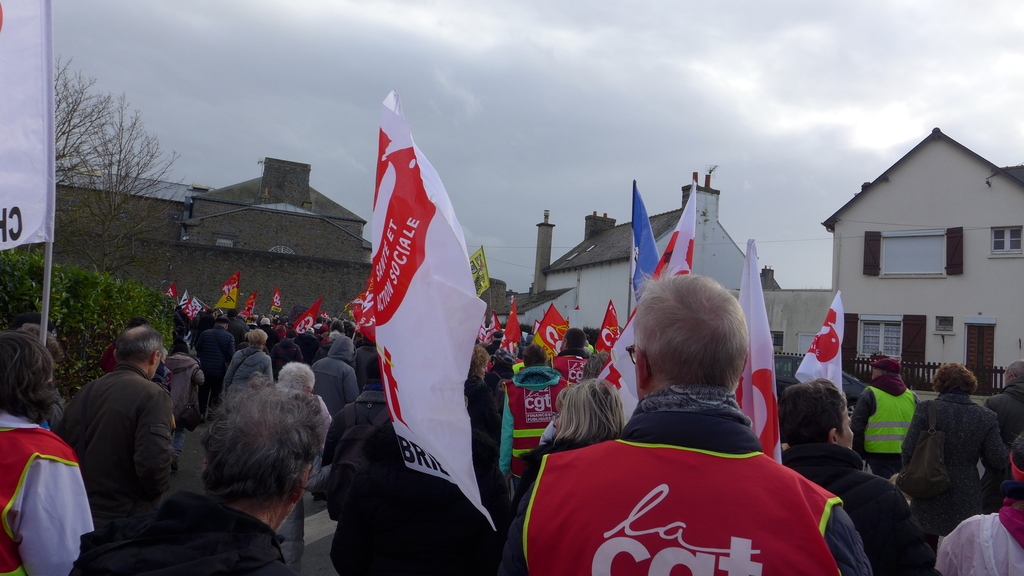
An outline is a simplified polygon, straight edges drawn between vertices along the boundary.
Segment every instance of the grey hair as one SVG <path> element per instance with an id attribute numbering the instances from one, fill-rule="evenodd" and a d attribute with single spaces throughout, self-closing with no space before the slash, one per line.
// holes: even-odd
<path id="1" fill-rule="evenodd" d="M 115 341 L 115 357 L 120 362 L 145 362 L 153 352 L 164 350 L 162 334 L 149 324 L 126 329 L 119 334 Z"/>
<path id="2" fill-rule="evenodd" d="M 622 401 L 618 391 L 605 380 L 589 379 L 568 387 L 558 394 L 556 403 L 560 412 L 556 432 L 556 440 L 563 440 L 584 444 L 593 444 L 618 438 L 626 422 L 626 418 Z"/>
<path id="3" fill-rule="evenodd" d="M 644 286 L 643 298 L 638 305 L 635 320 L 635 346 L 644 352 L 655 382 L 664 385 L 713 385 L 735 390 L 746 359 L 748 343 L 747 327 L 738 301 L 715 280 L 704 276 L 688 274 L 648 281 Z"/>
<path id="4" fill-rule="evenodd" d="M 290 362 L 281 369 L 278 376 L 278 387 L 293 390 L 298 392 L 307 393 L 312 391 L 315 381 L 315 376 L 310 366 L 302 362 Z"/>
<path id="5" fill-rule="evenodd" d="M 244 500 L 251 500 L 267 506 L 302 485 L 303 476 L 319 453 L 321 441 L 319 403 L 315 398 L 289 390 L 268 387 L 238 390 L 226 396 L 201 441 L 207 455 L 201 477 L 207 494 L 222 502 L 229 503 Z"/>
<path id="6" fill-rule="evenodd" d="M 1004 374 L 1012 379 L 1017 377 L 1024 376 L 1024 359 L 1016 360 L 1007 365 L 1004 371 Z"/>

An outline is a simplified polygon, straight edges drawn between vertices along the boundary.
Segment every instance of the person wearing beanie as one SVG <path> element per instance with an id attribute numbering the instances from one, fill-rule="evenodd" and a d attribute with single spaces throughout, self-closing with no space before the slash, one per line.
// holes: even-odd
<path id="1" fill-rule="evenodd" d="M 494 332 L 492 342 L 486 346 L 486 350 L 491 356 L 495 355 L 495 354 L 500 347 L 502 342 L 504 338 L 504 331 L 499 329 Z"/>
<path id="2" fill-rule="evenodd" d="M 854 435 L 853 448 L 867 463 L 874 474 L 888 480 L 900 471 L 902 464 L 900 456 L 904 439 L 913 416 L 918 399 L 907 387 L 900 376 L 901 364 L 893 358 L 883 358 L 871 363 L 873 380 L 861 395 L 853 412 L 851 425 Z"/>

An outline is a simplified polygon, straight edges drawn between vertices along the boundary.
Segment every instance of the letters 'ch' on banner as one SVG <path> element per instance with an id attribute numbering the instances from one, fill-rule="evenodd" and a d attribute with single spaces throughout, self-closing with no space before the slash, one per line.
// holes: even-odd
<path id="1" fill-rule="evenodd" d="M 294 328 L 297 334 L 301 334 L 313 329 L 316 323 L 322 301 L 322 297 L 320 297 L 312 306 L 307 309 L 298 317 L 294 323 Z"/>
<path id="2" fill-rule="evenodd" d="M 500 347 L 507 350 L 513 354 L 517 354 L 519 346 L 522 340 L 522 333 L 517 314 L 517 307 L 516 298 L 513 294 L 510 312 L 507 318 L 504 333 L 504 338 Z M 495 313 L 494 319 L 497 321 L 497 317 Z"/>
<path id="3" fill-rule="evenodd" d="M 755 240 L 748 240 L 745 263 L 741 278 L 739 301 L 747 323 L 749 338 L 747 359 L 736 394 L 741 409 L 752 421 L 752 428 L 761 441 L 762 451 L 781 463 L 781 451 L 774 365 L 774 348 L 760 278 Z"/>
<path id="4" fill-rule="evenodd" d="M 841 350 L 844 334 L 844 311 L 841 299 L 841 291 L 837 293 L 827 314 L 822 328 L 814 338 L 810 347 L 795 374 L 798 380 L 802 382 L 816 378 L 827 378 L 842 390 L 842 361 Z"/>
<path id="5" fill-rule="evenodd" d="M 271 312 L 279 313 L 282 309 L 282 301 L 280 292 L 278 287 L 275 286 L 274 292 L 270 308 Z"/>
<path id="6" fill-rule="evenodd" d="M 53 77 L 51 2 L 47 0 L 3 2 L 0 15 L 0 92 L 3 96 L 0 106 L 0 251 L 25 244 L 53 241 L 55 194 L 54 90 Z"/>
<path id="7" fill-rule="evenodd" d="M 610 352 L 615 342 L 618 338 L 620 331 L 617 317 L 617 313 L 612 300 L 610 300 L 608 305 L 599 336 L 598 341 L 595 345 L 596 352 Z"/>
<path id="8" fill-rule="evenodd" d="M 473 278 L 476 291 L 478 297 L 490 287 L 490 280 L 485 255 L 482 245 L 470 258 L 470 268 Z"/>
<path id="9" fill-rule="evenodd" d="M 232 309 L 237 308 L 238 300 L 238 293 L 240 278 L 240 271 L 238 271 L 221 287 L 222 295 L 214 308 L 223 308 Z"/>
<path id="10" fill-rule="evenodd" d="M 550 358 L 556 356 L 561 349 L 565 333 L 568 329 L 568 320 L 563 317 L 558 311 L 552 303 L 545 314 L 534 336 L 533 343 L 537 344 L 544 348 Z"/>
<path id="11" fill-rule="evenodd" d="M 472 462 L 471 428 L 464 397 L 464 384 L 479 325 L 487 305 L 477 296 L 462 228 L 439 176 L 415 144 L 397 93 L 392 91 L 382 105 L 373 218 L 373 256 L 371 273 L 374 323 L 387 406 L 408 468 L 453 482 L 494 526 L 482 501 Z M 422 331 L 427 326 L 440 330 L 430 348 L 423 345 Z"/>

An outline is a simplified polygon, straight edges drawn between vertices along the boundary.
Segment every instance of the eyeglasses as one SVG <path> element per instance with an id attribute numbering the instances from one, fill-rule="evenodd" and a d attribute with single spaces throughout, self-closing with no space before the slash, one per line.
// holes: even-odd
<path id="1" fill-rule="evenodd" d="M 635 345 L 628 345 L 625 349 L 634 365 L 636 365 L 636 349 Z"/>

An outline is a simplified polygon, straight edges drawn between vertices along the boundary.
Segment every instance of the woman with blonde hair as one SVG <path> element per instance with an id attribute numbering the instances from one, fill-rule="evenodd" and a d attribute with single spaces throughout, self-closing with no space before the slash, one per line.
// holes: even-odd
<path id="1" fill-rule="evenodd" d="M 264 346 L 267 340 L 267 334 L 261 330 L 251 330 L 243 336 L 249 342 L 249 347 L 236 351 L 232 358 L 224 379 L 224 390 L 229 391 L 233 385 L 242 388 L 247 388 L 249 379 L 252 374 L 258 373 L 272 380 L 273 376 L 271 360 Z"/>
<path id="2" fill-rule="evenodd" d="M 513 510 L 517 510 L 520 500 L 529 493 L 537 476 L 543 457 L 548 454 L 577 449 L 618 438 L 627 421 L 622 401 L 617 390 L 607 381 L 600 379 L 587 379 L 565 389 L 557 396 L 556 403 L 558 411 L 554 441 L 550 444 L 542 444 L 522 457 L 527 465 L 513 499 Z"/>
<path id="3" fill-rule="evenodd" d="M 949 363 L 939 367 L 933 378 L 933 390 L 939 393 L 937 399 L 918 403 L 902 446 L 902 459 L 904 467 L 910 462 L 920 433 L 929 429 L 929 411 L 933 405 L 936 411 L 936 430 L 944 432 L 943 460 L 951 485 L 946 491 L 929 498 L 913 498 L 911 502 L 912 514 L 922 527 L 927 542 L 936 550 L 939 537 L 948 535 L 963 520 L 982 513 L 981 488 L 977 465 L 979 456 L 988 467 L 1001 470 L 1007 465 L 1008 451 L 1001 438 L 998 422 L 995 413 L 975 403 L 969 395 L 977 389 L 977 380 L 970 370 L 958 363 Z"/>

